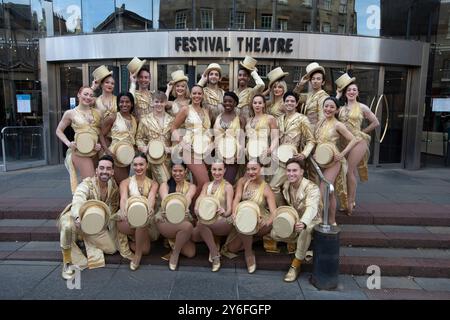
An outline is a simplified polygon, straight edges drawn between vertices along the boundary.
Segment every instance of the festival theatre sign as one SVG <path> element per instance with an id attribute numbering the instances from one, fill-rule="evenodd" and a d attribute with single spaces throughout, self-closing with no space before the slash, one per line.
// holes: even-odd
<path id="1" fill-rule="evenodd" d="M 225 32 L 221 36 L 219 32 L 212 33 L 208 32 L 194 32 L 178 33 L 170 35 L 170 46 L 173 46 L 170 51 L 175 55 L 188 56 L 236 56 L 251 55 L 255 56 L 276 55 L 290 56 L 297 48 L 295 43 L 297 39 L 292 34 L 270 33 L 254 33 L 245 36 L 241 33 L 238 35 Z"/>

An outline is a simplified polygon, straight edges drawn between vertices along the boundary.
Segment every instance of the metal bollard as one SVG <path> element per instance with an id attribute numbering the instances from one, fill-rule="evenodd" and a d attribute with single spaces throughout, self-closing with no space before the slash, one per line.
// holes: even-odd
<path id="1" fill-rule="evenodd" d="M 314 240 L 313 247 L 313 272 L 310 281 L 318 290 L 332 290 L 338 287 L 339 273 L 339 249 L 340 247 L 339 242 L 340 228 L 336 226 L 324 225 L 322 224 L 315 227 L 313 236 Z"/>

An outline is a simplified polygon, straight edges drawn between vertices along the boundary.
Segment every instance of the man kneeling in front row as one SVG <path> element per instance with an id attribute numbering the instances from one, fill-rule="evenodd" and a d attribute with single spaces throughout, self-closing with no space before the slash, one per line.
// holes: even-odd
<path id="1" fill-rule="evenodd" d="M 94 177 L 85 178 L 78 186 L 73 196 L 72 203 L 68 205 L 60 215 L 58 226 L 60 231 L 60 243 L 63 255 L 63 264 L 62 277 L 65 279 L 71 279 L 74 275 L 76 271 L 72 268 L 72 264 L 82 270 L 87 267 L 91 269 L 105 266 L 104 253 L 113 254 L 117 251 L 115 241 L 114 230 L 108 229 L 108 223 L 111 213 L 115 213 L 118 209 L 119 205 L 119 194 L 117 185 L 112 177 L 114 173 L 114 162 L 111 156 L 105 155 L 99 159 L 98 166 Z M 87 259 L 75 242 L 79 238 L 84 241 L 87 257 Z M 84 224 L 82 219 L 86 219 Z"/>
<path id="2" fill-rule="evenodd" d="M 301 264 L 305 258 L 306 254 L 311 242 L 311 237 L 314 227 L 321 222 L 321 197 L 319 187 L 314 183 L 303 177 L 305 166 L 302 160 L 289 159 L 286 164 L 287 181 L 283 185 L 282 189 L 283 195 L 288 205 L 294 208 L 298 216 L 298 219 L 294 227 L 294 231 L 289 238 L 283 239 L 276 235 L 275 229 L 272 229 L 271 236 L 274 240 L 290 242 L 297 240 L 297 246 L 295 256 L 287 273 L 283 281 L 292 282 L 296 280 L 299 274 Z"/>

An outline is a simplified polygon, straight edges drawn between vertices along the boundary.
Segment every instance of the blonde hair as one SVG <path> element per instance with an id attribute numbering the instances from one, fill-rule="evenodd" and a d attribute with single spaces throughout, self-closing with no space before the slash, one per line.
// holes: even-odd
<path id="1" fill-rule="evenodd" d="M 279 80 L 275 82 L 274 82 L 271 87 L 270 90 L 270 101 L 274 101 L 274 99 L 273 88 L 278 85 L 281 85 L 284 91 L 283 94 L 287 92 L 287 85 L 285 81 L 283 80 Z"/>
<path id="2" fill-rule="evenodd" d="M 185 91 L 184 98 L 189 99 L 190 99 L 190 92 L 187 81 L 185 80 L 181 80 L 173 84 L 173 89 L 172 87 L 171 95 L 176 98 L 177 98 L 176 89 L 176 85 L 179 83 L 184 82 L 185 84 Z"/>

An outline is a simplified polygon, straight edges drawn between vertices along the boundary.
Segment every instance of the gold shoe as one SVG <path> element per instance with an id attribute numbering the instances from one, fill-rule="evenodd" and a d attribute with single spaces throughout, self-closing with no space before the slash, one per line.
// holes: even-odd
<path id="1" fill-rule="evenodd" d="M 250 265 L 249 265 L 247 257 L 246 260 L 248 273 L 251 274 L 255 272 L 256 268 L 256 258 L 254 254 L 252 255 L 254 262 L 254 263 Z"/>
<path id="2" fill-rule="evenodd" d="M 132 271 L 135 271 L 139 268 L 140 264 L 136 264 L 132 261 L 131 261 L 129 266 Z"/>
<path id="3" fill-rule="evenodd" d="M 284 281 L 287 282 L 294 282 L 297 278 L 300 271 L 300 267 L 296 268 L 297 267 L 290 266 L 290 267 L 284 278 Z"/>
<path id="4" fill-rule="evenodd" d="M 211 271 L 214 272 L 220 271 L 219 270 L 221 266 L 220 255 L 220 254 L 216 256 L 211 258 L 212 262 L 212 267 Z"/>
<path id="5" fill-rule="evenodd" d="M 71 268 L 72 265 L 68 263 L 64 264 L 63 263 L 62 274 L 62 278 L 66 280 L 69 280 L 73 278 L 75 274 L 75 270 L 72 269 L 74 268 Z"/>
<path id="6" fill-rule="evenodd" d="M 176 263 L 171 263 L 169 258 L 169 268 L 171 271 L 175 271 L 177 268 L 178 263 L 178 259 L 177 258 Z"/>

